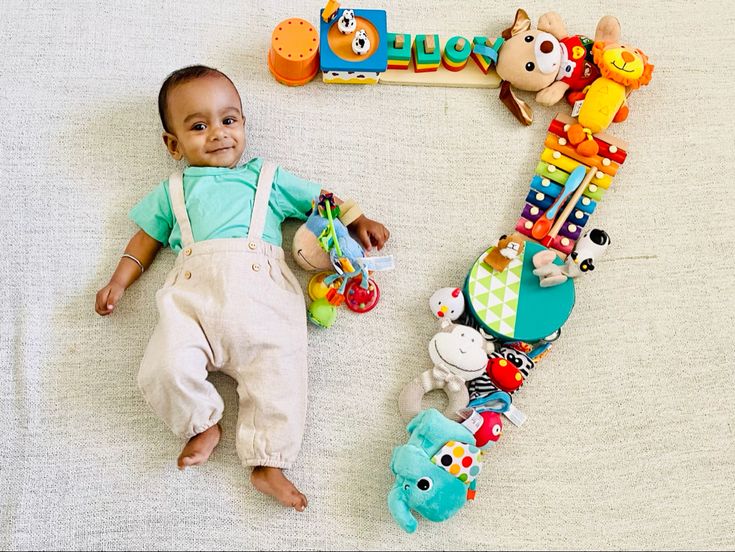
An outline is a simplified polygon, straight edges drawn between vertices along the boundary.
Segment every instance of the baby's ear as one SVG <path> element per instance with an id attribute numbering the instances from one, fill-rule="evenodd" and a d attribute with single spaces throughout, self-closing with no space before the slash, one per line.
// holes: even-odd
<path id="1" fill-rule="evenodd" d="M 172 134 L 168 132 L 164 132 L 162 136 L 165 145 L 168 151 L 173 158 L 178 161 L 182 159 L 183 155 L 179 148 L 179 142 L 177 138 Z"/>

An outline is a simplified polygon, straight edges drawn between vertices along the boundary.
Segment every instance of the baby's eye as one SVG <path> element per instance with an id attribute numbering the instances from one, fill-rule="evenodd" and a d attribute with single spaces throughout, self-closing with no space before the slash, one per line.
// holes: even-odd
<path id="1" fill-rule="evenodd" d="M 206 125 L 203 123 L 196 123 L 196 124 L 192 126 L 192 130 L 199 131 L 205 130 L 206 129 Z"/>
<path id="2" fill-rule="evenodd" d="M 223 124 L 228 125 L 234 124 L 236 121 L 237 120 L 233 117 L 228 117 L 223 120 Z"/>

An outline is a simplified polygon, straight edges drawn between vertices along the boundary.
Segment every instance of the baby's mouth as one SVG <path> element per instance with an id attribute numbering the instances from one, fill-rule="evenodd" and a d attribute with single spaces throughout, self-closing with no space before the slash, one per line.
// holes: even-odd
<path id="1" fill-rule="evenodd" d="M 233 148 L 235 146 L 226 146 L 228 147 L 223 147 L 212 150 L 208 152 L 207 153 L 211 154 L 226 151 Z"/>

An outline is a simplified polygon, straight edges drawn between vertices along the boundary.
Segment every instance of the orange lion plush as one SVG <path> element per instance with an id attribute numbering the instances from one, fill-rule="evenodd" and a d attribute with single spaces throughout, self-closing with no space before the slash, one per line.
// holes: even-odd
<path id="1" fill-rule="evenodd" d="M 611 16 L 605 16 L 598 24 L 592 51 L 594 61 L 602 75 L 592 83 L 584 95 L 584 100 L 578 116 L 579 124 L 573 125 L 568 132 L 569 140 L 581 155 L 592 156 L 598 154 L 598 147 L 591 135 L 607 128 L 613 122 L 623 122 L 628 114 L 627 97 L 631 91 L 650 82 L 654 66 L 648 62 L 648 57 L 639 49 L 620 42 L 621 29 L 618 20 Z"/>

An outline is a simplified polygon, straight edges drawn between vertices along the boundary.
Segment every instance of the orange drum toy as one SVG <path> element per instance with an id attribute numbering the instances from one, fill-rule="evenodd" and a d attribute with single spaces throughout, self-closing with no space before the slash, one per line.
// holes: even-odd
<path id="1" fill-rule="evenodd" d="M 298 18 L 292 18 L 283 21 L 277 25 L 272 34 L 271 45 L 268 54 L 268 67 L 273 75 L 279 82 L 291 86 L 301 86 L 312 80 L 319 71 L 319 35 L 317 31 L 308 21 Z"/>

